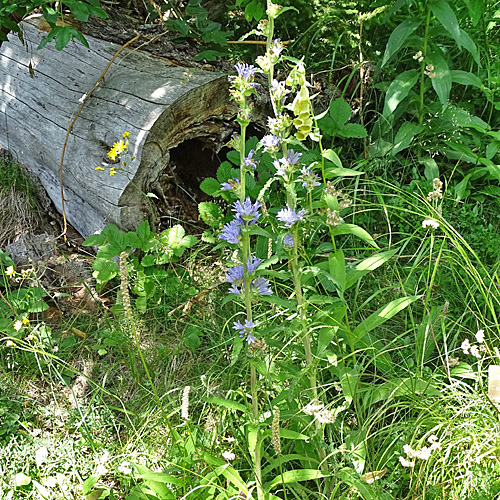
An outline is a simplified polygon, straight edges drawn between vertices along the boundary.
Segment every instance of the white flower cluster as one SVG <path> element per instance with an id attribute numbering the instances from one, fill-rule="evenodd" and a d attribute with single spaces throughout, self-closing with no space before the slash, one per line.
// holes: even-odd
<path id="1" fill-rule="evenodd" d="M 464 354 L 469 355 L 469 354 L 479 359 L 481 358 L 481 353 L 485 351 L 486 347 L 483 345 L 484 341 L 484 330 L 480 328 L 475 335 L 477 343 L 481 345 L 471 344 L 469 339 L 465 339 L 461 344 L 461 348 Z"/>
<path id="2" fill-rule="evenodd" d="M 412 449 L 409 444 L 404 445 L 403 449 L 407 457 L 400 456 L 399 459 L 400 462 L 403 467 L 414 467 L 416 459 L 427 461 L 430 457 L 433 451 L 439 450 L 441 446 L 436 435 L 431 435 L 428 439 L 429 446 L 424 446 L 417 450 Z"/>
<path id="3" fill-rule="evenodd" d="M 337 412 L 335 411 L 328 410 L 325 406 L 321 404 L 316 404 L 310 403 L 301 410 L 306 414 L 312 416 L 321 424 L 325 423 L 334 423 L 335 421 Z"/>
<path id="4" fill-rule="evenodd" d="M 429 227 L 434 230 L 434 229 L 438 229 L 440 225 L 437 221 L 430 219 L 426 219 L 422 222 L 422 226 L 425 230 L 425 228 Z"/>

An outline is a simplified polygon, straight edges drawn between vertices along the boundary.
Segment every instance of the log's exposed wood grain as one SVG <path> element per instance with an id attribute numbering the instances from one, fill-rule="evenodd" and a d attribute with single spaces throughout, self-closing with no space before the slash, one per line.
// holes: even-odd
<path id="1" fill-rule="evenodd" d="M 234 104 L 229 102 L 226 76 L 208 71 L 171 66 L 164 60 L 142 52 L 125 49 L 112 65 L 82 111 L 69 138 L 64 161 L 64 188 L 67 219 L 84 237 L 101 230 L 105 224 L 112 222 L 125 229 L 132 229 L 148 215 L 144 195 L 158 179 L 169 161 L 169 150 L 188 139 L 212 136 L 218 132 L 213 120 L 226 120 L 235 114 Z M 16 35 L 10 34 L 9 41 L 0 47 L 0 146 L 8 150 L 38 176 L 57 208 L 61 210 L 59 165 L 66 132 L 85 95 L 92 89 L 119 46 L 87 36 L 90 47 L 86 48 L 79 42 L 72 42 L 62 51 L 57 51 L 52 43 L 41 50 L 36 49 L 45 33 L 37 28 L 38 18 L 22 23 L 25 46 Z M 113 142 L 119 140 L 125 131 L 130 132 L 130 152 L 136 159 L 127 165 L 127 172 L 111 177 L 108 172 L 95 171 L 95 167 L 101 164 Z M 203 170 L 203 157 L 200 157 L 200 170 Z M 30 76 L 30 64 L 35 74 Z"/>

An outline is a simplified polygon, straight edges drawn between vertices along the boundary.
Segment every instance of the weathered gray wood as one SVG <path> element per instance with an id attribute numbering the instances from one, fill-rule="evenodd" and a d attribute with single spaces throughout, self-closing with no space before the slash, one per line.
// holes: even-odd
<path id="1" fill-rule="evenodd" d="M 234 114 L 234 107 L 228 99 L 227 78 L 223 75 L 197 69 L 168 66 L 168 62 L 142 52 L 125 49 L 111 66 L 102 82 L 87 102 L 75 125 L 67 146 L 64 163 L 65 208 L 68 221 L 84 236 L 100 231 L 105 224 L 112 222 L 125 229 L 132 229 L 146 217 L 145 194 L 159 177 L 169 161 L 169 150 L 187 139 L 214 134 L 213 119 L 227 119 Z M 120 46 L 88 36 L 89 48 L 76 41 L 71 43 L 62 51 L 57 51 L 51 43 L 41 50 L 36 49 L 44 33 L 37 28 L 38 18 L 22 23 L 24 44 L 14 34 L 0 48 L 0 146 L 8 150 L 38 176 L 57 208 L 61 210 L 59 167 L 66 131 L 81 104 L 81 100 L 92 88 Z M 126 131 L 130 132 L 130 152 L 136 158 L 127 167 L 127 174 L 118 174 L 112 177 L 106 172 L 94 171 L 105 157 L 109 148 Z M 34 69 L 34 76 L 30 76 L 29 65 Z"/>

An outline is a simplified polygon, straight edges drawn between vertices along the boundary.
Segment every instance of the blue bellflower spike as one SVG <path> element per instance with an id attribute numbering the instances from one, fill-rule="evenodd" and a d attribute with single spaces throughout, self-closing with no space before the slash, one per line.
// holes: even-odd
<path id="1" fill-rule="evenodd" d="M 238 224 L 243 223 L 240 221 L 248 221 L 250 225 L 256 223 L 260 216 L 260 214 L 258 211 L 261 206 L 260 202 L 257 201 L 253 204 L 250 198 L 251 197 L 247 197 L 243 204 L 238 200 L 233 205 L 233 210 L 236 215 L 236 220 L 238 220 Z"/>
<path id="2" fill-rule="evenodd" d="M 226 224 L 220 234 L 219 238 L 233 244 L 239 244 L 239 236 L 241 232 L 241 227 L 239 219 L 234 219 L 234 220 Z"/>
<path id="3" fill-rule="evenodd" d="M 302 220 L 305 213 L 307 212 L 303 209 L 298 212 L 295 209 L 286 208 L 281 210 L 276 215 L 277 219 L 284 223 L 287 228 L 292 227 L 294 223 Z"/>

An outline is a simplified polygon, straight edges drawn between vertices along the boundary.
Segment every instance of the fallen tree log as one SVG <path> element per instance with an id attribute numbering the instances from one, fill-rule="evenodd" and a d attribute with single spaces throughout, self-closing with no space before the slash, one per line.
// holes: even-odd
<path id="1" fill-rule="evenodd" d="M 99 231 L 108 223 L 114 223 L 124 229 L 132 230 L 148 216 L 149 207 L 145 195 L 158 180 L 168 164 L 170 150 L 185 141 L 200 137 L 221 144 L 228 132 L 225 122 L 235 115 L 235 108 L 228 96 L 227 76 L 218 73 L 169 65 L 169 61 L 135 50 L 124 49 L 112 64 L 101 82 L 86 102 L 71 131 L 64 156 L 63 172 L 64 204 L 67 219 L 84 237 Z M 70 42 L 63 51 L 57 51 L 51 43 L 41 50 L 35 50 L 46 33 L 38 26 L 44 24 L 40 17 L 21 23 L 23 44 L 15 33 L 0 48 L 0 147 L 9 150 L 15 157 L 38 177 L 58 210 L 62 209 L 59 168 L 66 134 L 78 110 L 120 46 L 88 36 L 89 49 L 78 42 Z M 127 163 L 126 172 L 114 176 L 95 170 L 106 158 L 110 148 L 125 132 L 130 132 L 129 152 L 135 159 Z M 200 172 L 203 168 L 204 157 L 200 155 Z"/>

